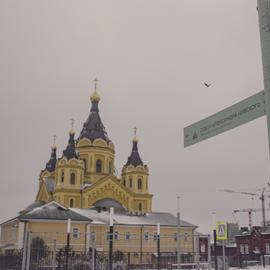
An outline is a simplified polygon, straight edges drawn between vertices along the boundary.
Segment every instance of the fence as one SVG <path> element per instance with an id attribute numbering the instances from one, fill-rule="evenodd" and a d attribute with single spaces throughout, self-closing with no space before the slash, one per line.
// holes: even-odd
<path id="1" fill-rule="evenodd" d="M 25 238 L 23 252 L 14 252 L 10 255 L 0 256 L 0 269 L 19 270 L 61 270 L 102 270 L 108 269 L 112 270 L 137 269 L 177 269 L 177 240 L 175 235 L 159 235 L 149 233 L 145 234 L 121 234 L 114 232 L 113 234 L 109 233 L 100 236 L 89 233 L 85 234 L 74 233 L 70 234 L 58 233 L 28 233 Z M 205 240 L 203 246 L 200 240 L 202 236 L 194 235 L 181 235 L 180 239 L 181 247 L 180 249 L 181 269 L 208 269 L 210 266 L 209 262 L 210 258 L 209 248 L 205 244 Z M 204 240 L 206 239 L 208 244 L 209 236 L 205 236 Z"/>

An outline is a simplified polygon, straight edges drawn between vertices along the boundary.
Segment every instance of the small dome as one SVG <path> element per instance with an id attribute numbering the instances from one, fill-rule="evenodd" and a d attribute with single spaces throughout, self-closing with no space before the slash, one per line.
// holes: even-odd
<path id="1" fill-rule="evenodd" d="M 54 143 L 51 148 L 53 149 L 51 150 L 56 150 L 57 149 L 57 145 Z"/>
<path id="2" fill-rule="evenodd" d="M 98 93 L 97 94 L 96 89 L 94 92 L 90 97 L 91 102 L 99 102 L 100 101 L 100 97 Z"/>
<path id="3" fill-rule="evenodd" d="M 70 135 L 75 135 L 75 133 L 76 133 L 74 128 L 72 127 L 69 132 Z"/>

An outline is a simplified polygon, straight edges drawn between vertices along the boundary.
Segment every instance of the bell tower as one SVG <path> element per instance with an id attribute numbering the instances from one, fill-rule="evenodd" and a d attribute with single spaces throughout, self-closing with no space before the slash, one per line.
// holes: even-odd
<path id="1" fill-rule="evenodd" d="M 132 142 L 133 143 L 132 148 L 132 152 L 128 158 L 127 163 L 123 166 L 122 171 L 122 175 L 121 182 L 124 186 L 136 194 L 133 203 L 133 208 L 137 211 L 143 212 L 147 212 L 151 211 L 152 205 L 152 196 L 149 192 L 148 187 L 148 181 L 149 171 L 147 165 L 144 165 L 138 151 L 138 140 L 136 134 L 137 129 L 135 127 L 135 135 Z"/>
<path id="2" fill-rule="evenodd" d="M 84 175 L 85 173 L 85 183 L 94 183 L 100 179 L 106 176 L 113 175 L 114 171 L 115 150 L 112 142 L 109 138 L 100 117 L 99 112 L 99 107 L 100 97 L 96 90 L 97 84 L 97 80 L 95 80 L 95 89 L 93 93 L 90 97 L 91 105 L 90 113 L 86 121 L 83 126 L 82 130 L 77 141 L 77 149 L 81 160 L 83 160 L 85 168 Z"/>
<path id="3" fill-rule="evenodd" d="M 54 200 L 60 203 L 66 207 L 78 207 L 76 208 L 82 207 L 82 200 L 81 189 L 83 184 L 84 174 L 84 163 L 78 157 L 76 152 L 74 136 L 75 136 L 75 131 L 72 126 L 72 128 L 69 133 L 69 139 L 68 144 L 66 148 L 63 152 L 62 156 L 57 162 L 56 166 L 55 181 Z"/>

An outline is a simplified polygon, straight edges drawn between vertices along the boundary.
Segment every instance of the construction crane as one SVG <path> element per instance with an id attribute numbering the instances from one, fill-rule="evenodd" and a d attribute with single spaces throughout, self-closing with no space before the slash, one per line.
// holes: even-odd
<path id="1" fill-rule="evenodd" d="M 250 192 L 236 191 L 228 189 L 221 190 L 221 191 L 230 193 L 234 193 L 238 194 L 247 195 L 254 197 L 259 197 L 259 198 L 261 201 L 262 206 L 261 210 L 262 212 L 262 226 L 264 227 L 266 226 L 265 209 L 265 197 L 270 197 L 268 194 L 267 196 L 263 193 L 265 192 L 265 188 L 263 188 L 261 194 L 253 193 Z"/>
<path id="2" fill-rule="evenodd" d="M 263 210 L 261 209 L 254 209 L 248 208 L 250 209 L 244 209 L 238 210 L 240 209 L 233 210 L 233 214 L 242 212 L 246 212 L 248 213 L 249 227 L 251 230 L 252 226 L 252 212 L 259 212 Z M 270 209 L 265 209 L 265 211 L 270 211 Z"/>

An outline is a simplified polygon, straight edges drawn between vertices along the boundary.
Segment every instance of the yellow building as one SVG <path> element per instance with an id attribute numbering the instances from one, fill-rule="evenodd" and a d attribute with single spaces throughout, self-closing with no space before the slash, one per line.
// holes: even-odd
<path id="1" fill-rule="evenodd" d="M 152 212 L 152 195 L 149 191 L 148 186 L 149 168 L 143 163 L 138 150 L 138 139 L 135 134 L 132 143 L 132 151 L 121 171 L 121 177 L 117 177 L 115 173 L 115 148 L 113 143 L 109 138 L 99 115 L 99 106 L 100 98 L 96 90 L 90 97 L 91 102 L 90 113 L 77 139 L 75 139 L 75 131 L 72 127 L 69 133 L 68 143 L 61 156 L 57 159 L 57 148 L 55 143 L 52 147 L 51 156 L 45 167 L 41 172 L 39 178 L 39 186 L 35 202 L 19 213 L 17 217 L 1 224 L 1 236 L 0 249 L 5 250 L 18 250 L 23 248 L 30 233 L 31 237 L 38 236 L 44 240 L 49 248 L 63 248 L 66 244 L 67 219 L 72 219 L 71 238 L 71 245 L 74 251 L 88 251 L 91 246 L 102 252 L 108 252 L 109 208 L 113 207 L 115 211 L 114 218 L 114 249 L 126 252 L 154 254 L 156 250 L 157 230 L 157 224 L 160 224 L 161 242 L 161 252 L 176 253 L 176 243 L 177 221 L 176 217 L 168 213 Z M 195 251 L 193 235 L 197 226 L 181 220 L 181 248 L 183 253 L 191 254 Z"/>

